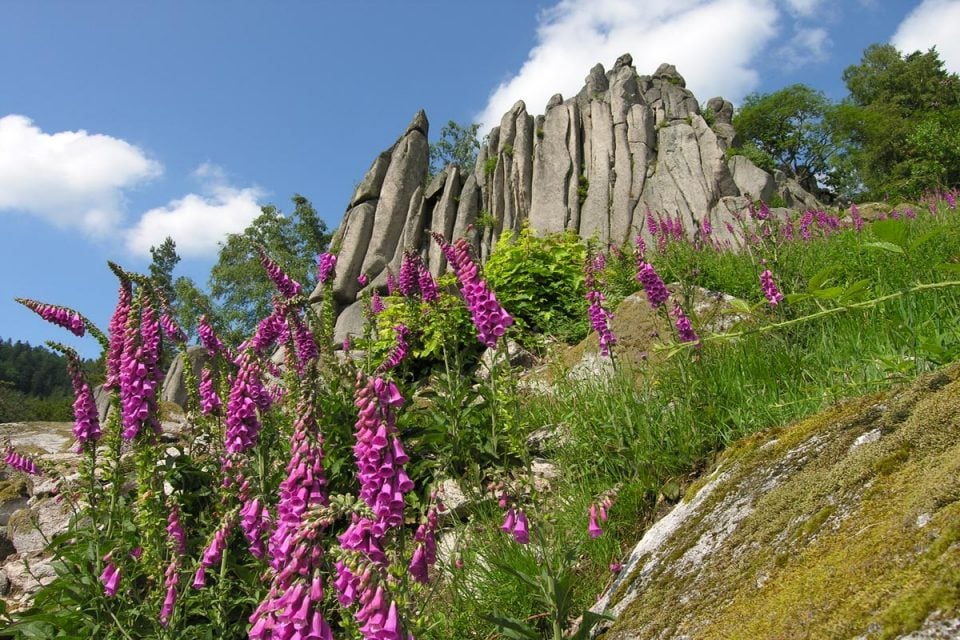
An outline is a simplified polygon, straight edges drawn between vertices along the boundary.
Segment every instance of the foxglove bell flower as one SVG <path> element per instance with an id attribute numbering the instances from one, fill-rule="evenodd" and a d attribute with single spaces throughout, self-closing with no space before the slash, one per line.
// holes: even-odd
<path id="1" fill-rule="evenodd" d="M 588 533 L 591 538 L 599 538 L 603 533 L 597 519 L 597 509 L 596 504 L 591 504 L 589 514 Z"/>
<path id="2" fill-rule="evenodd" d="M 165 572 L 165 581 L 164 585 L 167 589 L 159 617 L 159 621 L 163 627 L 166 627 L 173 612 L 177 597 L 177 586 L 179 582 L 179 561 L 175 559 L 174 561 L 170 562 Z"/>
<path id="3" fill-rule="evenodd" d="M 387 291 L 387 295 L 390 296 L 394 295 L 397 289 L 397 281 L 395 276 L 390 268 L 387 268 L 386 283 Z"/>
<path id="4" fill-rule="evenodd" d="M 611 313 L 602 306 L 605 299 L 604 295 L 598 290 L 588 291 L 587 298 L 589 305 L 588 313 L 591 321 L 591 326 L 598 334 L 600 350 L 600 354 L 605 357 L 610 356 L 610 347 L 618 342 L 610 327 L 609 322 L 612 317 Z"/>
<path id="5" fill-rule="evenodd" d="M 156 313 L 149 298 L 142 294 L 139 333 L 131 322 L 135 317 L 129 318 L 120 365 L 120 390 L 122 434 L 126 440 L 133 440 L 145 426 L 150 426 L 156 434 L 161 430 L 156 416 L 157 392 L 161 379 L 159 364 L 160 350 L 160 328 Z"/>
<path id="6" fill-rule="evenodd" d="M 362 273 L 357 277 L 357 281 L 360 286 L 361 287 L 365 287 L 368 283 L 369 279 L 367 275 L 363 273 Z"/>
<path id="7" fill-rule="evenodd" d="M 223 343 L 216 334 L 213 328 L 205 315 L 201 315 L 198 324 L 198 336 L 202 345 L 207 349 L 208 355 L 212 357 L 219 353 L 225 353 L 225 347 Z"/>
<path id="8" fill-rule="evenodd" d="M 529 533 L 527 517 L 524 511 L 520 510 L 517 516 L 515 525 L 513 531 L 513 535 L 516 542 L 520 544 L 529 544 Z"/>
<path id="9" fill-rule="evenodd" d="M 452 245 L 448 244 L 439 233 L 434 233 L 433 237 L 440 247 L 460 283 L 460 290 L 471 313 L 479 341 L 489 348 L 495 348 L 497 339 L 505 333 L 507 328 L 513 324 L 513 319 L 503 308 L 496 299 L 494 292 L 490 290 L 484 280 L 479 279 L 478 268 L 470 256 L 468 243 L 463 238 L 459 239 Z"/>
<path id="10" fill-rule="evenodd" d="M 418 282 L 419 271 L 422 266 L 422 261 L 419 255 L 412 252 L 408 251 L 404 253 L 399 274 L 399 287 L 401 294 L 406 297 L 412 297 L 416 295 L 419 289 Z"/>
<path id="11" fill-rule="evenodd" d="M 199 392 L 201 403 L 201 410 L 204 415 L 218 415 L 222 407 L 222 402 L 216 391 L 211 371 L 204 366 L 201 373 L 201 381 L 199 387 Z"/>
<path id="12" fill-rule="evenodd" d="M 428 270 L 421 264 L 419 268 L 418 284 L 423 301 L 427 303 L 436 302 L 439 298 L 439 292 L 437 284 Z"/>
<path id="13" fill-rule="evenodd" d="M 17 298 L 16 301 L 22 304 L 39 315 L 45 320 L 51 323 L 66 329 L 78 337 L 83 337 L 85 333 L 85 324 L 83 319 L 78 312 L 72 310 L 64 307 L 39 302 L 31 299 Z"/>
<path id="14" fill-rule="evenodd" d="M 769 269 L 765 269 L 760 276 L 761 285 L 764 295 L 771 306 L 776 306 L 779 302 L 783 300 L 783 295 L 779 290 L 774 280 L 773 275 Z"/>
<path id="15" fill-rule="evenodd" d="M 407 342 L 407 338 L 409 331 L 405 325 L 400 324 L 394 327 L 394 331 L 396 336 L 396 342 L 389 353 L 387 357 L 377 370 L 380 373 L 384 373 L 397 367 L 407 355 L 409 350 L 409 346 Z"/>
<path id="16" fill-rule="evenodd" d="M 692 326 L 691 322 L 678 304 L 675 304 L 672 314 L 675 318 L 675 325 L 679 338 L 681 342 L 689 342 L 696 343 L 699 348 L 699 338 Z"/>
<path id="17" fill-rule="evenodd" d="M 27 456 L 18 453 L 13 449 L 8 447 L 6 451 L 6 455 L 4 459 L 5 464 L 16 470 L 32 475 L 41 475 L 42 473 L 33 460 Z"/>
<path id="18" fill-rule="evenodd" d="M 105 386 L 109 389 L 119 389 L 121 359 L 125 341 L 128 318 L 132 305 L 132 286 L 130 280 L 122 279 L 120 285 L 118 295 L 118 301 L 109 324 L 110 344 L 107 356 L 106 377 Z"/>
<path id="19" fill-rule="evenodd" d="M 669 297 L 669 291 L 651 263 L 644 261 L 637 275 L 637 280 L 643 287 L 649 303 L 651 307 L 655 310 L 665 303 Z"/>
<path id="20" fill-rule="evenodd" d="M 160 324 L 163 330 L 163 333 L 174 342 L 180 344 L 186 343 L 187 337 L 184 331 L 179 326 L 166 309 L 164 311 L 160 316 Z"/>
<path id="21" fill-rule="evenodd" d="M 101 574 L 99 578 L 104 587 L 104 593 L 109 597 L 114 597 L 118 590 L 121 577 L 120 570 L 112 562 L 108 562 L 107 566 Z"/>
<path id="22" fill-rule="evenodd" d="M 78 451 L 82 451 L 85 444 L 89 442 L 96 442 L 101 437 L 101 429 L 99 421 L 99 414 L 92 390 L 83 373 L 82 365 L 75 351 L 69 349 L 64 351 L 68 360 L 68 369 L 71 379 L 75 399 L 73 404 L 74 420 L 73 432 L 78 444 Z"/>
<path id="23" fill-rule="evenodd" d="M 337 255 L 328 252 L 325 252 L 318 257 L 318 281 L 321 285 L 326 283 L 333 276 L 337 261 Z"/>
<path id="24" fill-rule="evenodd" d="M 260 261 L 279 292 L 286 298 L 291 298 L 297 295 L 301 292 L 302 288 L 300 284 L 288 276 L 279 265 L 270 259 L 266 252 L 261 249 L 259 251 Z"/>
<path id="25" fill-rule="evenodd" d="M 385 309 L 384 304 L 377 290 L 374 290 L 372 295 L 371 302 L 371 313 L 375 315 L 382 313 Z"/>
<path id="26" fill-rule="evenodd" d="M 230 395 L 227 406 L 226 419 L 225 450 L 230 454 L 236 454 L 244 452 L 256 445 L 261 427 L 256 409 L 266 410 L 270 403 L 270 399 L 260 380 L 260 368 L 255 359 L 246 352 L 240 356 L 239 370 L 232 383 Z"/>

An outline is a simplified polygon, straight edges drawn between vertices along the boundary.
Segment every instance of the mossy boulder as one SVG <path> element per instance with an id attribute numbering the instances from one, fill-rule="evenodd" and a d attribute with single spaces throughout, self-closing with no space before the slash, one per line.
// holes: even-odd
<path id="1" fill-rule="evenodd" d="M 683 501 L 645 534 L 616 580 L 594 608 L 617 617 L 600 635 L 605 640 L 645 638 L 919 638 L 960 637 L 960 622 L 960 366 L 925 376 L 908 388 L 846 402 L 808 419 L 745 439 L 723 453 L 714 472 L 692 487 Z"/>

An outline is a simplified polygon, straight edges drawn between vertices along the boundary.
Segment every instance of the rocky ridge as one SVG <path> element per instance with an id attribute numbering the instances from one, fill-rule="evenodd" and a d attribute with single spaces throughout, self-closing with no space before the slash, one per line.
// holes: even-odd
<path id="1" fill-rule="evenodd" d="M 674 65 L 663 64 L 651 75 L 639 75 L 629 54 L 625 53 L 608 72 L 599 63 L 591 69 L 579 94 L 566 99 L 557 93 L 548 101 L 543 115 L 531 115 L 522 101 L 516 102 L 484 140 L 475 169 L 450 165 L 427 182 L 429 158 L 428 120 L 421 110 L 396 142 L 375 159 L 352 196 L 332 243 L 339 256 L 333 288 L 338 311 L 337 340 L 359 332 L 358 275 L 367 275 L 370 287 L 384 288 L 388 268 L 397 274 L 405 250 L 421 254 L 434 276 L 444 271 L 445 261 L 429 234 L 436 231 L 449 239 L 468 237 L 482 261 L 487 258 L 500 235 L 517 232 L 524 223 L 540 234 L 569 230 L 619 247 L 639 232 L 648 235 L 645 211 L 679 219 L 690 238 L 699 233 L 706 218 L 722 240 L 732 214 L 744 210 L 752 200 L 779 195 L 787 206 L 817 206 L 816 199 L 783 175 L 772 176 L 740 156 L 727 161 L 725 151 L 735 142 L 730 101 L 712 97 L 703 110 Z"/>

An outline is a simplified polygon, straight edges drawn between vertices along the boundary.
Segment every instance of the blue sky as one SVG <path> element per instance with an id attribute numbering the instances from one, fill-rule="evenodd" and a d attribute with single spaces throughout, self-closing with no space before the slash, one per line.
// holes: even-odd
<path id="1" fill-rule="evenodd" d="M 891 42 L 909 50 L 937 45 L 952 71 L 960 71 L 960 49 L 953 31 L 960 22 L 960 0 L 589 0 L 449 2 L 217 2 L 6 2 L 0 3 L 0 240 L 0 337 L 39 343 L 49 338 L 70 342 L 89 357 L 97 351 L 93 339 L 76 340 L 11 301 L 17 295 L 75 307 L 105 328 L 115 297 L 116 283 L 105 264 L 109 258 L 133 270 L 146 271 L 150 247 L 172 234 L 184 259 L 175 272 L 204 283 L 223 234 L 241 230 L 266 202 L 287 208 L 294 192 L 308 196 L 331 228 L 338 224 L 350 194 L 376 154 L 393 143 L 419 108 L 427 110 L 433 138 L 447 120 L 496 122 L 518 97 L 526 100 L 530 111 L 539 113 L 552 93 L 574 94 L 595 62 L 610 66 L 619 54 L 630 51 L 640 73 L 651 73 L 661 61 L 674 62 L 701 102 L 720 94 L 736 102 L 751 91 L 772 91 L 802 81 L 840 100 L 845 94 L 840 74 L 871 42 Z"/>

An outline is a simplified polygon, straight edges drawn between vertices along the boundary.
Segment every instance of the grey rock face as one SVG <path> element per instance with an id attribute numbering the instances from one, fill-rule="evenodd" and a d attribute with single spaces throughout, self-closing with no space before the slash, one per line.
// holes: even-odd
<path id="1" fill-rule="evenodd" d="M 776 193 L 776 186 L 773 176 L 756 166 L 747 158 L 743 156 L 734 156 L 728 162 L 733 179 L 742 195 L 755 199 L 760 199 L 768 203 Z"/>
<path id="2" fill-rule="evenodd" d="M 542 129 L 537 129 L 534 149 L 532 187 L 534 196 L 531 205 L 529 217 L 531 227 L 543 233 L 559 232 L 570 226 L 579 229 L 579 203 L 576 197 L 577 179 L 580 174 L 579 110 L 575 103 L 558 103 L 552 98 L 544 118 Z M 572 191 L 574 198 L 569 198 Z"/>
<path id="3" fill-rule="evenodd" d="M 363 312 L 363 305 L 362 301 L 358 300 L 347 307 L 341 312 L 337 319 L 334 330 L 334 344 L 341 344 L 349 336 L 354 337 L 362 335 L 365 320 Z"/>
<path id="4" fill-rule="evenodd" d="M 357 278 L 361 275 L 363 263 L 373 228 L 376 209 L 376 198 L 361 202 L 348 210 L 341 225 L 342 233 L 335 275 L 333 281 L 333 291 L 336 302 L 341 305 L 352 302 L 360 288 Z M 314 292 L 314 296 L 319 295 L 319 285 Z"/>
<path id="5" fill-rule="evenodd" d="M 445 172 L 447 176 L 444 189 L 440 200 L 434 208 L 431 222 L 428 231 L 440 233 L 445 239 L 452 240 L 457 213 L 462 184 L 459 169 L 456 165 L 451 165 Z M 446 266 L 446 260 L 438 244 L 427 237 L 424 242 L 428 248 L 428 260 L 430 271 L 435 277 L 442 273 Z"/>
<path id="6" fill-rule="evenodd" d="M 160 398 L 165 402 L 172 402 L 185 409 L 188 398 L 188 393 L 182 355 L 178 355 L 171 364 L 165 377 Z M 188 348 L 187 354 L 194 374 L 199 382 L 201 369 L 209 363 L 210 359 L 205 348 L 195 345 Z"/>
<path id="7" fill-rule="evenodd" d="M 429 153 L 426 135 L 427 123 L 425 115 L 421 110 L 393 148 L 380 192 L 375 213 L 373 227 L 361 270 L 372 278 L 380 274 L 392 259 L 404 228 L 411 199 L 417 188 L 421 186 L 426 175 Z"/>

